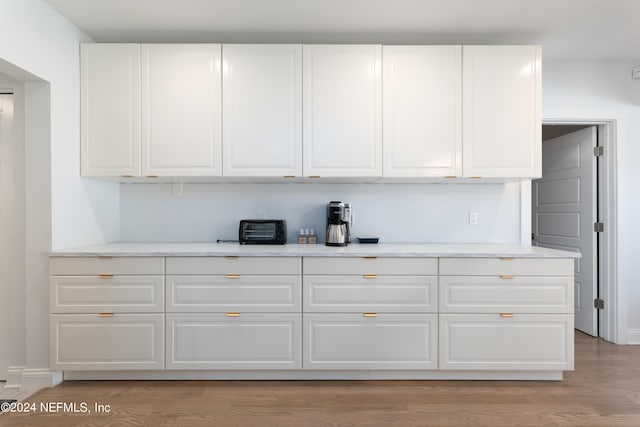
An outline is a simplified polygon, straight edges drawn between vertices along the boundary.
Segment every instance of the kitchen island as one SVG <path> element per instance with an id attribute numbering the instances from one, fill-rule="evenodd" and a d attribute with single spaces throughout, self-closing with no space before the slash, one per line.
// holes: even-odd
<path id="1" fill-rule="evenodd" d="M 204 243 L 113 243 L 50 253 L 51 297 L 51 368 L 65 371 L 65 379 L 532 379 L 561 380 L 563 370 L 573 370 L 573 278 L 575 253 L 528 246 L 504 244 L 355 244 L 344 248 L 295 244 L 271 246 Z"/>

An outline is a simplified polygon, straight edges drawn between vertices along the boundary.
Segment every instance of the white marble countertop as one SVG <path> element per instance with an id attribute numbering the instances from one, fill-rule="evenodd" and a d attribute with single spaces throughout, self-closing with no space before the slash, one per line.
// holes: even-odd
<path id="1" fill-rule="evenodd" d="M 236 243 L 177 242 L 139 243 L 113 243 L 52 251 L 49 255 L 70 257 L 81 256 L 274 256 L 317 257 L 360 257 L 367 256 L 390 257 L 512 257 L 539 258 L 580 258 L 580 253 L 514 244 L 444 243 L 392 243 L 370 244 L 352 244 L 346 247 L 329 247 L 322 244 L 312 245 L 289 244 L 285 245 L 240 245 Z"/>

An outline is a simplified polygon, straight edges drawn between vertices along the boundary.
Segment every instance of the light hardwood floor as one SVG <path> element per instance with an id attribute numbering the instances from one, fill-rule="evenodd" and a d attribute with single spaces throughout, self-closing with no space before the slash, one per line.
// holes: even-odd
<path id="1" fill-rule="evenodd" d="M 640 346 L 618 346 L 576 332 L 576 371 L 566 373 L 563 382 L 497 381 L 164 381 L 84 381 L 66 382 L 57 387 L 40 391 L 26 401 L 38 405 L 42 402 L 86 403 L 92 411 L 94 403 L 110 405 L 110 413 L 90 415 L 70 412 L 25 414 L 7 413 L 0 415 L 0 426 L 58 427 L 95 426 L 375 426 L 640 426 Z"/>

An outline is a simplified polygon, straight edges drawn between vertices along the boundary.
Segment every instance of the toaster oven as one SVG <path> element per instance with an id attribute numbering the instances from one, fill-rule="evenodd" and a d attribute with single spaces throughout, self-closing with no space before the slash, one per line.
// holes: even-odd
<path id="1" fill-rule="evenodd" d="M 239 244 L 255 244 L 278 245 L 282 245 L 286 244 L 287 240 L 286 221 L 281 219 L 245 219 L 240 221 L 239 228 Z"/>

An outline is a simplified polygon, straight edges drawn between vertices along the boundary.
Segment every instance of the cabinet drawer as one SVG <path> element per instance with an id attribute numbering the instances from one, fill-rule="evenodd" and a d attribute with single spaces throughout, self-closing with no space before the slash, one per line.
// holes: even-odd
<path id="1" fill-rule="evenodd" d="M 496 314 L 448 314 L 439 316 L 439 368 L 449 370 L 572 370 L 574 363 L 574 341 L 573 337 L 574 323 L 572 315 L 518 314 L 506 318 Z"/>
<path id="2" fill-rule="evenodd" d="M 304 369 L 383 369 L 387 370 L 418 369 L 437 369 L 437 314 L 380 314 L 376 317 L 366 317 L 361 314 L 304 314 L 304 330 L 303 365 Z"/>
<path id="3" fill-rule="evenodd" d="M 49 263 L 51 275 L 160 275 L 164 274 L 164 257 L 51 257 Z"/>
<path id="4" fill-rule="evenodd" d="M 164 276 L 119 276 L 104 278 L 80 276 L 52 276 L 50 280 L 51 288 L 50 308 L 53 313 L 91 313 L 110 312 L 114 313 L 137 312 L 164 312 Z"/>
<path id="5" fill-rule="evenodd" d="M 440 276 L 439 281 L 439 308 L 441 313 L 498 313 L 502 312 L 521 313 L 561 313 L 572 314 L 574 307 L 574 299 L 573 278 L 565 276 L 553 277 L 518 276 L 511 279 L 504 279 L 497 276 Z"/>
<path id="6" fill-rule="evenodd" d="M 215 314 L 167 314 L 167 369 L 280 369 L 301 369 L 301 314 L 269 314 L 241 313 L 235 318 L 221 313 Z"/>
<path id="7" fill-rule="evenodd" d="M 230 311 L 253 312 L 301 312 L 301 276 L 243 276 L 236 278 L 228 278 L 224 276 L 167 276 L 167 312 L 223 312 Z"/>
<path id="8" fill-rule="evenodd" d="M 51 316 L 50 326 L 51 368 L 61 370 L 120 370 L 131 369 L 135 370 L 164 369 L 164 314 L 116 314 L 111 317 L 103 317 L 96 315 L 74 314 L 57 314 Z"/>
<path id="9" fill-rule="evenodd" d="M 382 312 L 401 312 L 426 313 L 437 312 L 437 276 L 380 276 L 369 278 L 354 276 L 309 276 L 305 275 L 303 284 L 304 306 L 304 312 L 363 312 L 367 311 Z"/>
<path id="10" fill-rule="evenodd" d="M 573 259 L 563 258 L 439 258 L 439 275 L 515 275 L 538 276 L 573 276 L 574 272 L 574 263 Z"/>
<path id="11" fill-rule="evenodd" d="M 345 257 L 304 257 L 304 275 L 369 275 L 373 274 L 382 275 L 438 275 L 437 258 L 393 258 L 361 257 L 357 258 Z"/>
<path id="12" fill-rule="evenodd" d="M 298 257 L 168 257 L 166 261 L 166 274 L 179 275 L 220 275 L 233 274 L 256 275 L 267 275 L 271 274 L 280 275 L 301 275 L 301 259 Z"/>

